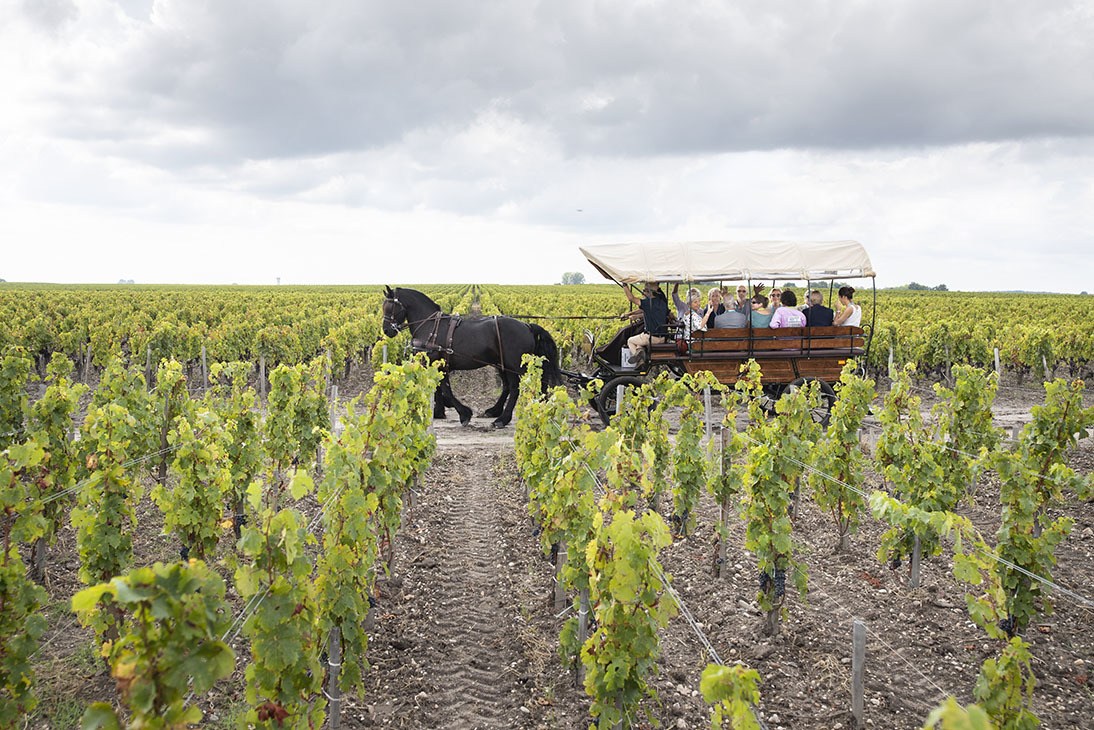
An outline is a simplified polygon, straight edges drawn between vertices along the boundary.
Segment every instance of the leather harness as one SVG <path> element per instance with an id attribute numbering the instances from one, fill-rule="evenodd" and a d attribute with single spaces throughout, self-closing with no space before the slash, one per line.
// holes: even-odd
<path id="1" fill-rule="evenodd" d="M 434 312 L 424 321 L 433 323 L 424 341 L 416 337 L 412 339 L 412 347 L 416 351 L 435 353 L 442 352 L 449 355 L 453 354 L 452 345 L 454 332 L 462 320 L 458 315 L 444 315 L 439 310 Z M 444 344 L 438 344 L 438 337 L 441 329 L 442 319 L 445 325 Z"/>
<path id="2" fill-rule="evenodd" d="M 412 348 L 418 352 L 453 354 L 452 344 L 455 331 L 463 319 L 457 314 L 446 315 L 439 311 L 435 311 L 423 321 L 432 323 L 427 336 L 424 340 L 417 337 L 412 338 Z M 498 347 L 499 359 L 499 366 L 504 368 L 504 354 L 502 340 L 500 333 L 499 316 L 493 316 Z M 443 340 L 443 344 L 438 343 L 438 339 Z M 445 325 L 442 333 L 442 321 Z"/>

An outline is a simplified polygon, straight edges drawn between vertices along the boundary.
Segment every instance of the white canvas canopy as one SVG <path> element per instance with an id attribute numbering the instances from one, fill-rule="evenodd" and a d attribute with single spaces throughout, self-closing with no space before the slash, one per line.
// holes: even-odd
<path id="1" fill-rule="evenodd" d="M 795 279 L 802 280 L 820 280 L 873 277 L 875 273 L 865 249 L 857 241 L 844 240 L 806 242 L 784 241 L 715 241 L 672 243 L 629 243 L 589 246 L 579 248 L 591 264 L 606 277 L 620 283 L 631 284 L 645 281 L 676 282 Z"/>

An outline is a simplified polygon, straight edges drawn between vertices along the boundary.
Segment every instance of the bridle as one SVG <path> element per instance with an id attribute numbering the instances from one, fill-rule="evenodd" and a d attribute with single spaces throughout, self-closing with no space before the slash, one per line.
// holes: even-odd
<path id="1" fill-rule="evenodd" d="M 395 296 L 389 298 L 385 298 L 382 308 L 383 312 L 383 326 L 388 326 L 398 334 L 407 323 L 406 318 L 406 309 Z M 397 315 L 394 310 L 397 305 L 398 311 Z M 396 315 L 400 321 L 402 322 L 396 322 Z"/>

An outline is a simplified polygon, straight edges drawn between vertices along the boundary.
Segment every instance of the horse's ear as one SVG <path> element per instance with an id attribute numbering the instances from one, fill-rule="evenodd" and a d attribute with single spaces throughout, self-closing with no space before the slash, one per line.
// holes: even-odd
<path id="1" fill-rule="evenodd" d="M 388 285 L 385 285 L 385 297 L 389 299 L 395 298 L 394 297 L 394 293 Z"/>

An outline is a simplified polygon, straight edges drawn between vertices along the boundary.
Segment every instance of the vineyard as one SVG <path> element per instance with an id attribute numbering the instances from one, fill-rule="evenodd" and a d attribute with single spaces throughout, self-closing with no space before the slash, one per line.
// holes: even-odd
<path id="1" fill-rule="evenodd" d="M 380 336 L 381 287 L 231 287 L 71 286 L 0 284 L 0 315 L 7 326 L 0 334 L 0 347 L 19 345 L 35 357 L 40 377 L 53 352 L 64 353 L 83 373 L 89 368 L 101 368 L 115 356 L 148 365 L 170 358 L 192 367 L 199 363 L 203 352 L 209 361 L 249 361 L 257 365 L 297 364 L 325 354 L 343 372 L 368 360 L 370 349 Z M 875 340 L 866 365 L 875 373 L 888 372 L 890 352 L 897 367 L 914 362 L 922 375 L 941 375 L 956 363 L 994 368 L 996 348 L 1002 370 L 1018 379 L 1039 382 L 1047 373 L 1089 379 L 1094 368 L 1094 297 L 1062 295 L 883 291 L 878 293 Z M 556 338 L 566 368 L 585 365 L 592 343 L 604 343 L 614 335 L 628 304 L 617 285 L 551 286 L 452 285 L 419 287 L 446 311 L 464 314 L 505 314 L 541 324 Z M 864 308 L 863 323 L 871 323 L 874 305 L 868 290 L 860 290 L 856 300 Z"/>
<path id="2" fill-rule="evenodd" d="M 540 395 L 537 362 L 529 360 L 512 429 L 429 421 L 439 371 L 380 333 L 381 288 L 68 287 L 0 285 L 0 311 L 9 325 L 0 336 L 0 490 L 5 548 L 0 569 L 0 727 L 224 727 L 779 727 L 1012 728 L 1088 726 L 1093 715 L 1094 483 L 1094 408 L 1080 381 L 1094 369 L 1094 306 L 1083 297 L 879 292 L 876 339 L 864 371 L 846 368 L 827 430 L 809 418 L 818 393 L 811 385 L 778 400 L 774 418 L 762 410 L 757 365 L 730 390 L 704 375 L 656 379 L 627 392 L 609 429 L 593 423 L 588 393 L 559 387 Z M 568 367 L 585 368 L 591 347 L 613 337 L 626 302 L 616 286 L 422 286 L 448 312 L 533 318 L 554 334 Z M 477 412 L 497 397 L 493 374 L 481 370 L 452 379 Z"/>

